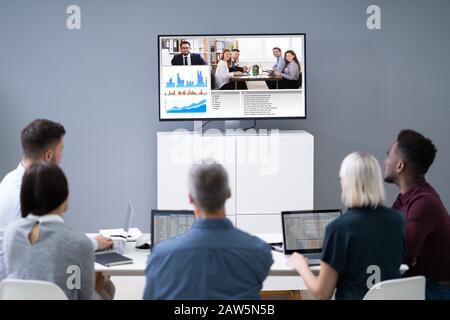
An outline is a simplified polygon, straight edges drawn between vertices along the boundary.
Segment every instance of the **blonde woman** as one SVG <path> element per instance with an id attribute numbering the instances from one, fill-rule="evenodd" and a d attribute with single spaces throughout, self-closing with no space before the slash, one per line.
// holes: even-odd
<path id="1" fill-rule="evenodd" d="M 362 299 L 372 285 L 376 282 L 400 277 L 399 271 L 403 256 L 404 244 L 404 219 L 400 213 L 384 206 L 385 194 L 380 166 L 375 157 L 367 153 L 355 152 L 350 154 L 343 160 L 340 171 L 340 179 L 342 192 L 341 196 L 343 204 L 348 208 L 347 212 L 327 226 L 323 245 L 321 270 L 318 276 L 314 275 L 309 268 L 308 260 L 300 254 L 294 253 L 286 263 L 301 275 L 310 292 L 318 299 L 331 299 L 336 288 L 335 299 Z"/>

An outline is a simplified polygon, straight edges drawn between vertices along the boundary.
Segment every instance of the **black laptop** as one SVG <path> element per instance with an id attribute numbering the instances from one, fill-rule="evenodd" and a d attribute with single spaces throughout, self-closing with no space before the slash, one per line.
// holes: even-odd
<path id="1" fill-rule="evenodd" d="M 151 247 L 152 247 L 159 243 L 159 242 L 173 238 L 185 232 L 191 228 L 195 220 L 194 211 L 190 210 L 152 210 L 151 215 Z"/>
<path id="2" fill-rule="evenodd" d="M 285 211 L 281 213 L 282 223 L 284 253 L 288 255 L 297 252 L 308 258 L 310 265 L 320 265 L 325 230 L 328 224 L 341 215 L 341 209 L 328 209 L 326 210 L 315 210 L 293 211 Z"/>

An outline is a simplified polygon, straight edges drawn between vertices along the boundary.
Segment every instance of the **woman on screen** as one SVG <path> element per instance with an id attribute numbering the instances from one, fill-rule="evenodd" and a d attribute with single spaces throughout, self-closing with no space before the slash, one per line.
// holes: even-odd
<path id="1" fill-rule="evenodd" d="M 242 72 L 238 71 L 234 72 L 229 72 L 229 70 L 232 66 L 232 52 L 228 49 L 224 49 L 221 56 L 221 60 L 219 61 L 216 69 L 215 76 L 216 89 L 223 90 L 235 90 L 235 83 L 230 79 L 235 75 L 242 75 Z M 238 83 L 238 89 L 242 89 L 242 86 Z"/>
<path id="2" fill-rule="evenodd" d="M 285 53 L 285 65 L 280 75 L 284 78 L 279 82 L 279 89 L 298 89 L 301 85 L 300 81 L 301 73 L 301 69 L 299 61 L 294 51 L 292 50 L 287 50 Z"/>
<path id="3" fill-rule="evenodd" d="M 299 273 L 311 293 L 318 299 L 331 299 L 336 288 L 335 299 L 362 299 L 370 288 L 378 281 L 383 281 L 400 277 L 400 270 L 404 248 L 404 219 L 401 213 L 383 206 L 385 194 L 380 166 L 375 157 L 368 153 L 354 152 L 343 160 L 340 171 L 340 177 L 342 193 L 341 198 L 348 211 L 327 226 L 323 242 L 322 255 L 319 276 L 314 275 L 310 269 L 307 260 L 302 254 L 294 253 L 286 263 Z"/>

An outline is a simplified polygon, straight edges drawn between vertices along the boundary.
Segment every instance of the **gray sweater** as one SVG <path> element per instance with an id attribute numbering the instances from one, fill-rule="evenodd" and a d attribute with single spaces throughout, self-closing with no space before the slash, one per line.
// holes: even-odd
<path id="1" fill-rule="evenodd" d="M 63 223 L 58 221 L 41 221 L 39 235 L 35 243 L 31 244 L 27 238 L 37 221 L 29 218 L 25 218 L 13 222 L 5 229 L 3 241 L 4 257 L 7 278 L 48 281 L 57 284 L 71 300 L 82 299 L 99 299 L 95 291 L 94 252 L 92 243 L 86 235 Z"/>

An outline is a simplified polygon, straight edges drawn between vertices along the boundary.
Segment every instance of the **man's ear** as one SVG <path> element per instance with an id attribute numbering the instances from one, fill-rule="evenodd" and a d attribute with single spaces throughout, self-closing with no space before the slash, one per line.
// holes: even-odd
<path id="1" fill-rule="evenodd" d="M 396 171 L 398 172 L 396 173 L 401 173 L 405 171 L 406 165 L 407 164 L 403 161 L 398 161 Z"/>
<path id="2" fill-rule="evenodd" d="M 43 156 L 43 160 L 47 162 L 51 160 L 53 157 L 53 151 L 52 149 L 48 149 L 44 152 Z"/>
<path id="3" fill-rule="evenodd" d="M 189 192 L 188 198 L 189 196 L 189 202 L 190 204 L 194 204 L 194 200 L 190 193 Z"/>
<path id="4" fill-rule="evenodd" d="M 232 190 L 228 189 L 227 199 L 229 199 L 231 196 L 231 191 Z"/>

